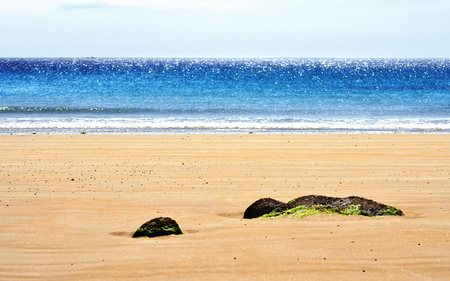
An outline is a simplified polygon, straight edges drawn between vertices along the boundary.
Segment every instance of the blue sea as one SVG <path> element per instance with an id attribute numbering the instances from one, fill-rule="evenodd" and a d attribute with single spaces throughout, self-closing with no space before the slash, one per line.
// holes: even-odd
<path id="1" fill-rule="evenodd" d="M 210 133 L 259 132 L 268 133 L 437 132 L 450 132 L 450 59 L 444 59 L 211 59 L 102 58 L 0 58 L 0 133 Z"/>

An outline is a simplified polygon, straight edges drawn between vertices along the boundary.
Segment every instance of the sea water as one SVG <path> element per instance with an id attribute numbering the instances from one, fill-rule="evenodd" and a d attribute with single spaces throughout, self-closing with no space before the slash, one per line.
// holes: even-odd
<path id="1" fill-rule="evenodd" d="M 0 58 L 0 133 L 74 133 L 78 132 L 109 133 L 210 133 L 249 132 L 284 133 L 373 132 L 450 132 L 450 60 L 446 59 L 179 59 L 125 58 L 66 58 L 54 59 Z"/>

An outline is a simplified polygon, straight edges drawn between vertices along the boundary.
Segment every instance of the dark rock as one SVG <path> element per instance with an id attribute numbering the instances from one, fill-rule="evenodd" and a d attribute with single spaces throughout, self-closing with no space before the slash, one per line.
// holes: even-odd
<path id="1" fill-rule="evenodd" d="M 398 215 L 400 216 L 404 215 L 402 211 L 394 207 L 379 203 L 375 201 L 361 197 L 353 196 L 346 198 L 351 201 L 351 205 L 360 205 L 360 209 L 365 215 L 372 216 L 394 215 Z"/>
<path id="2" fill-rule="evenodd" d="M 320 210 L 328 210 L 345 215 L 353 215 L 376 216 L 395 215 L 400 216 L 404 215 L 402 211 L 394 207 L 379 203 L 370 199 L 362 198 L 364 197 L 352 196 L 343 198 L 323 196 L 321 195 L 307 195 L 292 200 L 286 204 L 271 198 L 264 198 L 257 201 L 247 208 L 244 214 L 244 218 L 255 218 L 267 214 L 285 211 L 300 206 L 304 206 L 308 208 L 314 208 Z"/>
<path id="3" fill-rule="evenodd" d="M 133 234 L 132 238 L 145 237 L 153 237 L 171 235 L 175 235 L 182 234 L 182 232 L 175 220 L 168 217 L 159 217 L 151 220 L 145 223 Z"/>
<path id="4" fill-rule="evenodd" d="M 244 214 L 244 218 L 248 219 L 255 218 L 259 217 L 265 214 L 268 214 L 274 211 L 283 211 L 288 209 L 288 208 L 287 204 L 271 198 L 262 198 L 256 201 L 245 210 Z"/>
<path id="5" fill-rule="evenodd" d="M 346 209 L 349 205 L 352 205 L 352 200 L 349 198 L 341 198 L 329 205 L 329 207 L 334 208 L 338 208 L 336 209 L 342 210 Z"/>
<path id="6" fill-rule="evenodd" d="M 331 197 L 319 195 L 308 195 L 306 196 L 299 197 L 293 200 L 292 200 L 287 204 L 289 209 L 302 205 L 309 207 L 316 206 L 314 205 L 329 206 L 341 198 L 333 197 Z"/>

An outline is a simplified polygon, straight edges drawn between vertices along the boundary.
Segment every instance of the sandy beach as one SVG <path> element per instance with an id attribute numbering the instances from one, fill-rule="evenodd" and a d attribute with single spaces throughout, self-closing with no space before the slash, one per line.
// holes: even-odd
<path id="1" fill-rule="evenodd" d="M 450 270 L 450 134 L 433 134 L 263 135 L 257 134 L 191 135 L 0 135 L 0 280 L 111 280 L 116 279 L 147 280 L 152 279 L 219 280 L 449 280 Z M 270 197 L 284 202 L 309 194 L 343 197 L 354 195 L 364 197 L 401 209 L 405 215 L 401 217 L 371 217 L 330 215 L 318 215 L 304 218 L 242 219 L 245 209 L 259 198 Z M 172 217 L 180 226 L 184 235 L 132 240 L 131 235 L 144 222 L 160 216 Z"/>

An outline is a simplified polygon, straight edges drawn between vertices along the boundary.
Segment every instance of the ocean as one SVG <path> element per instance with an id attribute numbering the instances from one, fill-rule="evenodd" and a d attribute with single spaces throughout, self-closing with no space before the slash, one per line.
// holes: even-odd
<path id="1" fill-rule="evenodd" d="M 255 59 L 224 59 L 92 58 L 0 58 L 0 134 L 31 133 L 137 133 L 337 133 L 450 132 L 450 59 L 299 59 L 295 58 Z"/>

